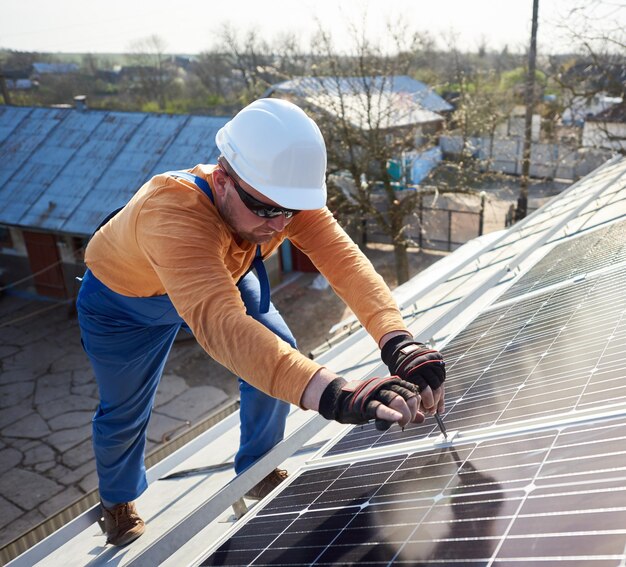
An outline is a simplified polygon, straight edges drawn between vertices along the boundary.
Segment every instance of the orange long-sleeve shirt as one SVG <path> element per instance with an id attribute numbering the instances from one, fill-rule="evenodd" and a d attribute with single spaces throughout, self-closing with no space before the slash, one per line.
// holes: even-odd
<path id="1" fill-rule="evenodd" d="M 199 343 L 212 357 L 251 384 L 274 397 L 299 405 L 305 387 L 321 366 L 297 351 L 247 314 L 235 282 L 250 269 L 257 246 L 233 235 L 208 197 L 194 184 L 165 175 L 158 175 L 142 186 L 125 207 L 94 235 L 86 250 L 85 261 L 95 276 L 116 293 L 132 297 L 148 297 L 167 294 L 179 314 L 190 327 Z M 281 234 L 262 246 L 263 257 L 267 257 L 287 238 L 307 255 L 376 341 L 388 332 L 407 329 L 387 286 L 368 260 L 339 226 L 327 208 L 299 213 Z M 214 166 L 199 165 L 189 171 L 210 181 Z"/>

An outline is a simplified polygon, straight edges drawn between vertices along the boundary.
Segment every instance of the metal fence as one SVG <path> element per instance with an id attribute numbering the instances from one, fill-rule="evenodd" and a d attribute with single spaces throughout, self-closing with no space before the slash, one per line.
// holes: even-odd
<path id="1" fill-rule="evenodd" d="M 424 206 L 423 201 L 420 199 L 414 213 L 406 219 L 405 230 L 406 237 L 422 250 L 452 251 L 483 233 L 484 209 L 484 199 L 480 199 L 480 210 L 464 210 L 441 207 L 442 208 Z M 372 242 L 390 244 L 391 240 L 372 218 L 366 223 L 367 241 Z M 385 207 L 385 202 L 381 199 L 376 206 L 382 211 Z"/>

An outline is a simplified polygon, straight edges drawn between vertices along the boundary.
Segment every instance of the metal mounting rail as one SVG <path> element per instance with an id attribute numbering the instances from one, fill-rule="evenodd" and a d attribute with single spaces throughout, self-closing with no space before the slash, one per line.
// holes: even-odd
<path id="1" fill-rule="evenodd" d="M 529 300 L 544 294 L 550 293 L 587 279 L 596 278 L 608 273 L 614 272 L 626 268 L 626 259 L 616 264 L 604 267 L 600 269 L 573 276 L 565 280 L 543 287 L 531 290 L 518 297 L 512 297 L 508 299 L 494 303 L 483 309 L 481 313 L 486 313 L 494 310 L 503 308 L 519 302 L 523 297 L 523 300 Z"/>

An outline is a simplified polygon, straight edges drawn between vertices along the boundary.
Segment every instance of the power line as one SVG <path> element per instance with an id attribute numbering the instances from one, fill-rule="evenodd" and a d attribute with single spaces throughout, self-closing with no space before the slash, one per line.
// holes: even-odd
<path id="1" fill-rule="evenodd" d="M 63 262 L 63 260 L 58 260 L 52 264 L 19 280 L 10 283 L 0 287 L 0 292 L 19 286 L 20 284 L 30 280 L 43 273 L 57 266 Z"/>
<path id="2" fill-rule="evenodd" d="M 0 322 L 0 328 L 7 327 L 32 318 L 41 314 L 55 309 L 61 306 L 71 304 L 74 300 L 74 298 L 70 298 L 62 301 L 56 302 L 43 308 L 33 312 L 11 320 L 4 322 Z"/>

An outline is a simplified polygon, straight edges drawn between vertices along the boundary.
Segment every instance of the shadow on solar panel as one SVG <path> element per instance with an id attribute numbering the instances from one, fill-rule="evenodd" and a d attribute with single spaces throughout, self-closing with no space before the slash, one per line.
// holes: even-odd
<path id="1" fill-rule="evenodd" d="M 462 542 L 469 538 L 473 541 L 472 554 L 476 557 L 490 557 L 504 528 L 500 527 L 499 512 L 504 503 L 500 486 L 495 478 L 478 470 L 473 464 L 464 459 L 469 450 L 442 449 L 424 456 L 399 458 L 361 465 L 334 468 L 332 478 L 325 472 L 326 488 L 319 493 L 318 472 L 302 475 L 305 480 L 287 489 L 283 502 L 270 502 L 263 512 L 218 549 L 203 565 L 385 565 L 391 562 L 395 564 L 425 565 L 431 559 L 455 559 L 467 555 Z M 300 513 L 273 514 L 295 499 Z M 432 496 L 446 494 L 439 504 L 433 504 Z M 375 472 L 364 477 L 362 468 Z M 310 486 L 316 489 L 308 492 Z"/>
<path id="2" fill-rule="evenodd" d="M 573 567 L 620 567 L 626 558 L 626 417 L 622 416 L 510 435 L 445 447 L 313 470 L 302 473 L 207 558 L 201 565 L 381 565 L 509 566 L 518 565 Z"/>

